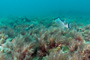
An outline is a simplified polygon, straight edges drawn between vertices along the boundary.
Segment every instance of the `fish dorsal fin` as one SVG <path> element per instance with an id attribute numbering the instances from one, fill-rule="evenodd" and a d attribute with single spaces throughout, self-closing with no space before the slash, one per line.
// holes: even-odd
<path id="1" fill-rule="evenodd" d="M 55 19 L 55 23 L 58 24 L 56 25 L 62 28 L 66 27 L 67 28 L 68 28 L 68 24 L 66 24 L 62 21 L 60 20 L 62 19 L 59 18 Z"/>

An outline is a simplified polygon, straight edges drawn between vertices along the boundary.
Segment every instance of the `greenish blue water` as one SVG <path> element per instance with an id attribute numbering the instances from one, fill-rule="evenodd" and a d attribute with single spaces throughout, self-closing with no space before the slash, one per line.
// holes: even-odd
<path id="1" fill-rule="evenodd" d="M 60 18 L 63 20 L 66 20 L 67 22 L 71 22 L 73 21 L 77 23 L 79 22 L 85 24 L 89 24 L 90 20 L 90 0 L 0 0 L 0 18 L 5 17 L 3 18 L 8 17 L 24 16 L 28 17 L 33 16 L 46 16 L 50 18 L 52 19 L 52 18 L 54 19 L 59 17 Z M 48 20 L 50 21 L 51 21 L 50 19 Z M 44 18 L 46 17 L 42 17 Z M 49 19 L 45 19 L 47 20 Z M 4 22 L 6 22 L 5 20 Z"/>
<path id="2" fill-rule="evenodd" d="M 46 60 L 45 56 L 51 55 L 51 56 L 55 57 L 56 54 L 56 57 L 57 57 L 57 54 L 55 52 L 56 51 L 58 52 L 59 50 L 63 52 L 69 52 L 69 50 L 71 51 L 69 55 L 69 56 L 72 57 L 71 60 L 75 54 L 80 55 L 82 55 L 79 57 L 81 57 L 85 56 L 85 58 L 90 58 L 90 57 L 87 53 L 85 54 L 80 54 L 87 51 L 89 49 L 83 50 L 85 48 L 87 41 L 89 44 L 90 40 L 90 25 L 83 27 L 84 26 L 88 24 L 90 24 L 90 0 L 0 0 L 0 49 L 1 47 L 0 54 L 0 60 L 20 60 L 28 60 L 33 58 L 33 60 L 40 60 L 44 59 Z M 58 57 L 60 56 L 61 59 L 64 58 L 63 55 L 67 59 L 65 54 L 59 56 Z M 52 54 L 52 55 L 49 53 L 54 52 L 55 54 L 55 55 Z M 69 45 L 73 45 L 74 41 L 75 42 L 74 46 L 69 46 Z M 84 52 L 80 52 L 79 54 L 79 50 L 81 50 Z M 4 50 L 5 47 L 5 52 Z M 70 50 L 69 48 L 70 47 Z M 10 49 L 7 49 L 8 48 Z M 81 49 L 78 49 L 79 48 Z M 87 57 L 86 56 L 87 55 Z"/>
<path id="3" fill-rule="evenodd" d="M 32 15 L 30 16 L 34 15 L 32 16 L 37 15 L 43 15 L 47 14 L 45 15 L 52 14 L 62 14 L 60 13 L 64 14 L 67 13 L 65 14 L 69 13 L 67 14 L 73 14 L 71 13 L 76 14 L 77 13 L 78 14 L 89 15 L 90 11 L 90 0 L 0 0 L 0 17 L 9 16 L 28 16 Z"/>

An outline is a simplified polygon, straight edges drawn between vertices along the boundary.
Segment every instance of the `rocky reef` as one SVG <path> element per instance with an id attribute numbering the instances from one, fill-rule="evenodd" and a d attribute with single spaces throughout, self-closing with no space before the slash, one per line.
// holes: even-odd
<path id="1" fill-rule="evenodd" d="M 54 16 L 53 18 L 49 17 L 51 18 L 38 18 L 34 17 L 34 18 L 21 17 L 17 17 L 15 18 L 9 18 L 13 22 L 1 22 L 1 23 L 5 24 L 0 26 L 0 60 L 90 60 L 90 25 L 85 25 L 85 26 L 74 23 L 71 23 L 71 28 L 62 28 L 58 27 L 54 22 L 53 24 Z"/>

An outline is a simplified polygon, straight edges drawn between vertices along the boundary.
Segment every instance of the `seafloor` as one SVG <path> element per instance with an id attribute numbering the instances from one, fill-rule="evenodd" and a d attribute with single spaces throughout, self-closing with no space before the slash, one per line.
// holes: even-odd
<path id="1" fill-rule="evenodd" d="M 60 15 L 56 16 L 33 16 L 27 17 L 25 16 L 11 17 L 10 16 L 6 18 L 0 18 L 0 60 L 90 60 L 90 28 L 90 17 L 88 16 L 83 16 L 77 15 L 75 16 L 71 15 L 63 16 L 65 15 L 59 16 Z M 70 28 L 63 28 L 63 29 L 57 26 L 54 22 L 55 18 L 56 19 L 59 18 L 62 20 L 66 21 L 66 23 L 70 24 Z"/>

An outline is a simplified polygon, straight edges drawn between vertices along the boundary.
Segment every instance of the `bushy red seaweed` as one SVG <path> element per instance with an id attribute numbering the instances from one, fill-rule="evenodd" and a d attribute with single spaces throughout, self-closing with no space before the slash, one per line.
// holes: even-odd
<path id="1" fill-rule="evenodd" d="M 72 24 L 71 28 L 70 29 L 68 28 L 61 29 L 60 27 L 47 25 L 47 26 L 42 25 L 37 22 L 35 22 L 35 21 L 40 18 L 36 18 L 36 20 L 34 19 L 35 20 L 33 24 L 28 25 L 24 24 L 18 25 L 15 24 L 13 27 L 13 28 L 8 27 L 4 26 L 6 27 L 0 27 L 3 28 L 0 32 L 0 49 L 1 47 L 0 54 L 0 60 L 35 60 L 33 59 L 40 60 L 38 59 L 45 60 L 90 60 L 90 43 L 88 43 L 90 40 L 90 25 L 84 26 L 83 25 L 81 29 L 77 24 Z M 23 18 L 16 18 L 14 19 L 19 19 L 23 21 L 23 19 L 27 19 L 25 20 L 29 22 L 29 23 L 33 21 L 29 21 L 29 19 L 25 17 Z M 42 20 L 40 20 L 38 21 L 41 23 L 44 23 L 40 21 Z M 15 22 L 19 23 L 18 21 Z M 4 30 L 7 29 L 7 31 Z M 46 20 L 45 22 L 47 22 Z M 11 22 L 10 24 L 12 24 Z"/>

